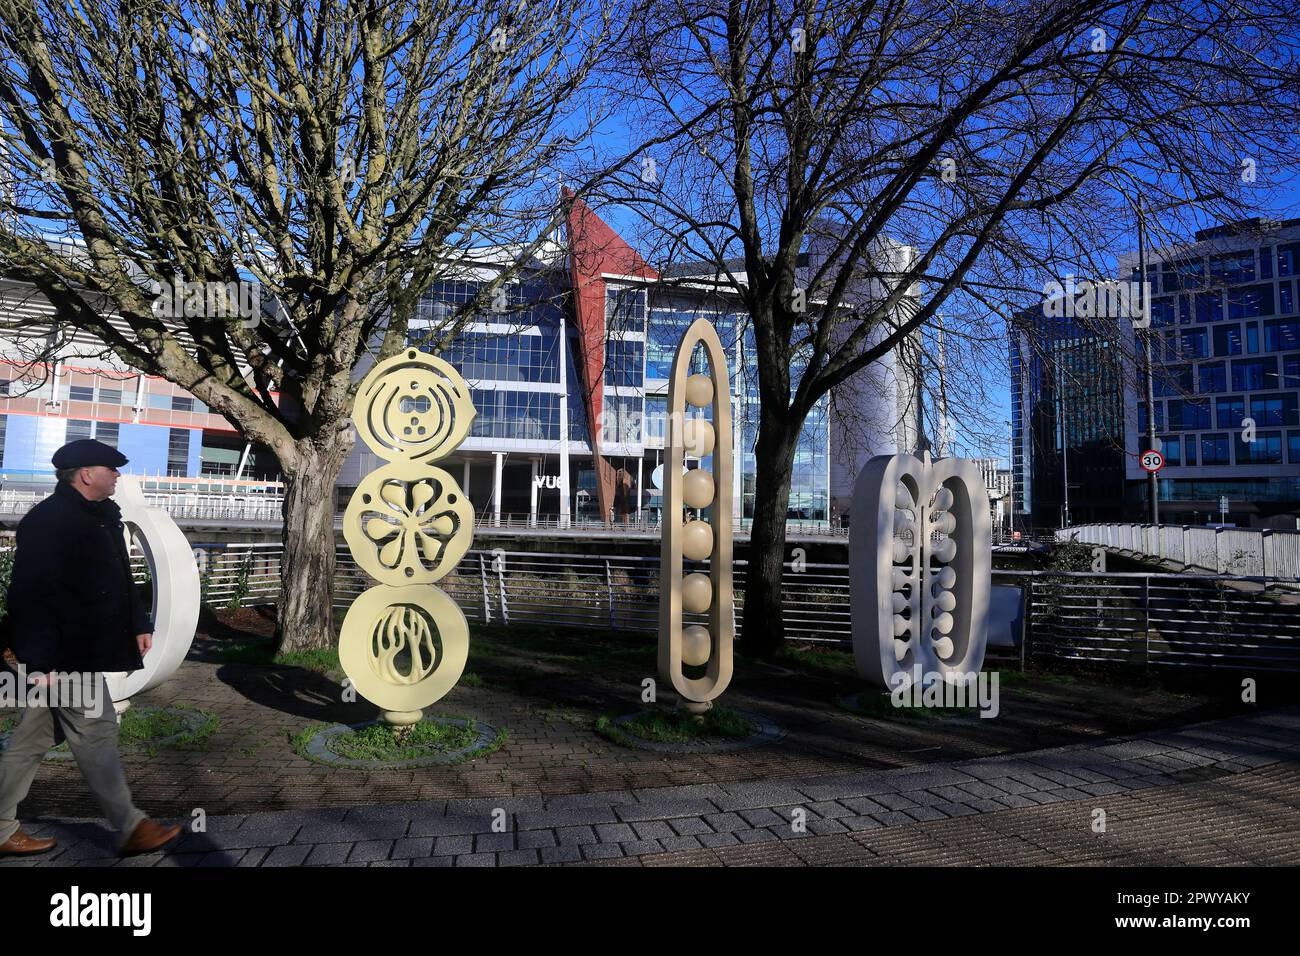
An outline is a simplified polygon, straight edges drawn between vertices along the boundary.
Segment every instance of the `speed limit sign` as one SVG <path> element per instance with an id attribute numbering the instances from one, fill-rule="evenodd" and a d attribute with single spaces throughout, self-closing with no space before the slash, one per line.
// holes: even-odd
<path id="1" fill-rule="evenodd" d="M 1151 473 L 1155 473 L 1162 469 L 1165 463 L 1165 460 L 1161 452 L 1154 450 L 1147 450 L 1141 455 L 1140 462 L 1142 468 Z"/>

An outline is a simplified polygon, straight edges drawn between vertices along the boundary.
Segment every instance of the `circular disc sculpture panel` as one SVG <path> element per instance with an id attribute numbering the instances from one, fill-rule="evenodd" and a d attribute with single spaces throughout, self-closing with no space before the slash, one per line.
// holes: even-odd
<path id="1" fill-rule="evenodd" d="M 390 463 L 365 476 L 351 498 L 344 516 L 344 537 L 360 568 L 381 583 L 365 591 L 348 610 L 340 637 L 340 663 L 359 694 L 384 709 L 384 719 L 394 725 L 411 724 L 456 684 L 468 658 L 468 626 L 461 610 L 435 583 L 450 573 L 469 548 L 473 534 L 473 507 L 450 474 L 431 464 L 451 453 L 467 436 L 475 414 L 466 383 L 449 363 L 417 350 L 411 349 L 376 365 L 360 384 L 352 417 L 365 444 Z"/>
<path id="2" fill-rule="evenodd" d="M 855 483 L 850 538 L 850 595 L 854 651 L 859 674 L 877 686 L 891 689 L 910 681 L 972 679 L 982 668 L 986 645 L 991 576 L 990 509 L 979 468 L 974 462 L 958 459 L 931 460 L 927 452 L 921 459 L 905 454 L 875 457 L 866 464 Z"/>
<path id="3" fill-rule="evenodd" d="M 684 709 L 697 714 L 705 712 L 728 685 L 732 675 L 734 626 L 732 578 L 732 436 L 729 375 L 724 350 L 713 326 L 703 318 L 690 325 L 677 349 L 670 374 L 667 439 L 665 448 L 659 642 L 659 672 L 681 695 Z M 710 374 L 688 374 L 695 346 L 702 345 L 707 356 Z M 702 458 L 712 454 L 713 473 L 698 467 L 683 473 L 684 457 Z M 708 571 L 684 571 L 683 558 L 709 564 Z M 707 615 L 707 624 L 683 622 L 683 613 Z M 709 519 L 685 516 L 684 509 L 709 510 Z M 688 677 L 682 667 L 705 668 L 703 676 Z M 714 421 L 710 425 L 697 412 L 710 405 Z M 687 419 L 688 409 L 697 413 Z"/>
<path id="4" fill-rule="evenodd" d="M 175 522 L 165 510 L 147 505 L 136 476 L 124 475 L 119 478 L 114 501 L 119 505 L 126 530 L 128 550 L 132 537 L 139 542 L 144 552 L 152 583 L 152 620 L 155 626 L 152 647 L 144 657 L 144 668 L 133 672 L 106 674 L 112 699 L 116 702 L 126 701 L 134 695 L 157 686 L 174 674 L 184 660 L 192 644 L 198 621 L 200 598 L 200 577 L 191 547 Z"/>

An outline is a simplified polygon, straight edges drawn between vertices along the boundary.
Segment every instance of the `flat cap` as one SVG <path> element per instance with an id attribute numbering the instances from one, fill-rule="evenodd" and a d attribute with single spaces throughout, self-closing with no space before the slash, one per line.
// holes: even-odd
<path id="1" fill-rule="evenodd" d="M 128 463 L 128 459 L 115 448 L 93 439 L 80 439 L 64 445 L 55 452 L 51 460 L 55 469 L 101 466 L 118 468 Z"/>

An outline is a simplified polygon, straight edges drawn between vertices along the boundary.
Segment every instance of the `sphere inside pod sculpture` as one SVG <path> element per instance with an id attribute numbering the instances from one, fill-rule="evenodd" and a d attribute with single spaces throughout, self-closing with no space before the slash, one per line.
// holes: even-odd
<path id="1" fill-rule="evenodd" d="M 670 375 L 663 479 L 664 483 L 660 578 L 659 673 L 676 689 L 683 710 L 700 717 L 729 684 L 733 670 L 732 647 L 734 628 L 732 567 L 733 489 L 731 390 L 725 351 L 712 324 L 699 318 L 687 330 L 676 351 Z M 687 374 L 697 347 L 704 351 L 708 373 Z M 695 458 L 699 463 L 682 473 L 686 458 Z"/>
<path id="2" fill-rule="evenodd" d="M 855 482 L 850 537 L 850 598 L 854 652 L 859 674 L 877 687 L 891 689 L 919 680 L 968 681 L 979 674 L 985 654 L 991 584 L 990 510 L 982 476 L 975 461 L 948 458 L 932 460 L 927 452 L 920 458 L 905 454 L 875 457 L 868 461 Z"/>

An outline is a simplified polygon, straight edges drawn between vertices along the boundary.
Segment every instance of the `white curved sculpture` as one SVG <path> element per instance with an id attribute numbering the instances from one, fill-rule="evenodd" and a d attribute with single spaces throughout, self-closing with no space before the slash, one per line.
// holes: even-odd
<path id="1" fill-rule="evenodd" d="M 128 673 L 120 672 L 106 674 L 112 698 L 121 713 L 133 695 L 157 686 L 174 674 L 184 660 L 192 644 L 198 621 L 200 598 L 200 577 L 191 547 L 175 522 L 165 510 L 148 505 L 136 477 L 125 475 L 119 477 L 113 499 L 121 509 L 128 553 L 132 537 L 140 541 L 152 579 L 152 618 L 155 627 L 151 649 L 144 657 L 144 669 Z"/>
<path id="2" fill-rule="evenodd" d="M 877 456 L 866 463 L 854 486 L 850 540 L 850 595 L 854 651 L 859 674 L 879 687 L 893 689 L 919 674 L 950 681 L 979 674 L 986 649 L 991 576 L 990 509 L 979 467 L 972 461 L 948 458 L 932 462 L 928 452 L 920 459 L 911 455 Z"/>

